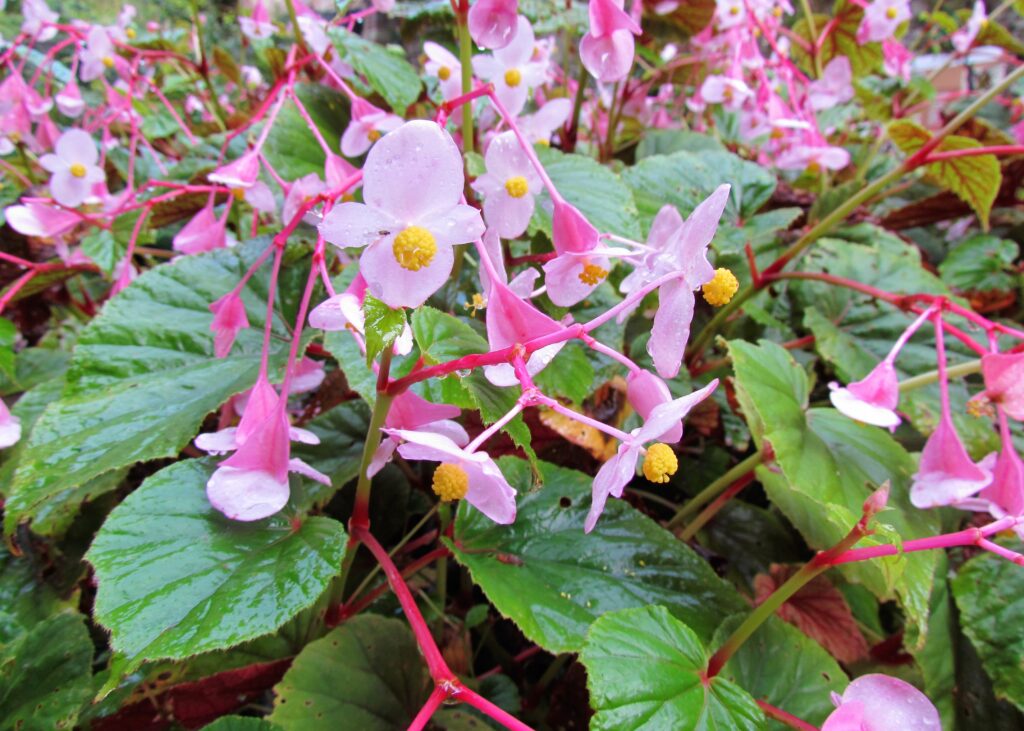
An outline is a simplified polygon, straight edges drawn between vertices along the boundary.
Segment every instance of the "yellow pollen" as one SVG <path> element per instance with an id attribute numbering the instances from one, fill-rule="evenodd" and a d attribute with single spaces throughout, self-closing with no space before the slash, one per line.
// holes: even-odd
<path id="1" fill-rule="evenodd" d="M 752 30 L 752 35 L 756 38 L 760 38 L 761 34 L 760 28 L 759 28 L 755 26 Z"/>
<path id="2" fill-rule="evenodd" d="M 465 470 L 458 465 L 443 463 L 438 466 L 433 475 L 432 486 L 433 491 L 442 501 L 456 501 L 465 497 L 469 487 L 469 477 Z"/>
<path id="3" fill-rule="evenodd" d="M 723 96 L 725 100 L 730 101 L 733 99 L 734 92 L 732 87 L 726 86 L 723 91 Z"/>
<path id="4" fill-rule="evenodd" d="M 71 175 L 77 178 L 83 178 L 86 176 L 87 172 L 86 166 L 80 163 L 74 163 L 70 165 L 70 171 Z"/>
<path id="5" fill-rule="evenodd" d="M 137 34 L 134 28 L 127 28 L 125 32 L 126 36 L 130 39 L 134 39 L 135 38 Z"/>
<path id="6" fill-rule="evenodd" d="M 245 193 L 245 189 L 241 188 L 236 188 L 232 190 L 232 194 L 236 200 L 240 201 L 244 200 Z"/>
<path id="7" fill-rule="evenodd" d="M 709 282 L 703 285 L 702 292 L 706 301 L 713 306 L 721 306 L 726 304 L 733 298 L 739 287 L 738 280 L 730 270 L 725 268 L 718 268 L 715 273 L 714 278 Z"/>
<path id="8" fill-rule="evenodd" d="M 504 187 L 509 196 L 516 198 L 523 198 L 528 192 L 528 183 L 524 176 L 514 176 L 506 180 Z"/>
<path id="9" fill-rule="evenodd" d="M 885 15 L 887 19 L 892 20 L 896 19 L 898 12 L 895 7 L 890 7 L 886 10 Z"/>
<path id="10" fill-rule="evenodd" d="M 776 127 L 771 130 L 770 135 L 771 138 L 775 140 L 782 139 L 785 135 L 784 131 L 780 128 Z"/>
<path id="11" fill-rule="evenodd" d="M 649 447 L 642 468 L 644 475 L 649 481 L 660 484 L 668 483 L 670 476 L 674 475 L 678 468 L 678 460 L 673 450 L 667 445 L 663 443 L 656 443 Z"/>
<path id="12" fill-rule="evenodd" d="M 815 175 L 819 174 L 821 170 L 820 164 L 815 161 L 811 161 L 808 165 L 806 170 L 808 174 Z"/>
<path id="13" fill-rule="evenodd" d="M 733 16 L 737 16 L 740 12 L 740 8 L 739 7 L 734 5 L 729 8 L 729 14 Z"/>
<path id="14" fill-rule="evenodd" d="M 486 309 L 487 303 L 482 294 L 478 293 L 474 293 L 470 302 L 469 302 L 464 305 L 469 312 L 470 317 L 475 317 L 478 311 Z"/>
<path id="15" fill-rule="evenodd" d="M 783 11 L 781 7 L 774 7 L 772 13 L 773 11 L 773 15 L 777 18 L 781 17 L 783 15 Z"/>
<path id="16" fill-rule="evenodd" d="M 521 83 L 522 77 L 521 72 L 517 69 L 508 69 L 504 75 L 504 80 L 509 87 L 516 87 Z"/>
<path id="17" fill-rule="evenodd" d="M 595 264 L 587 262 L 578 276 L 581 281 L 585 284 L 594 286 L 598 284 L 607 277 L 608 271 Z"/>
<path id="18" fill-rule="evenodd" d="M 437 245 L 434 236 L 425 228 L 418 226 L 410 226 L 399 233 L 395 238 L 393 245 L 393 253 L 396 260 L 402 268 L 411 271 L 417 271 L 429 265 L 433 260 L 437 251 Z"/>
<path id="19" fill-rule="evenodd" d="M 380 139 L 382 135 L 381 132 L 376 129 L 372 129 L 367 133 L 367 137 L 370 142 L 375 142 Z"/>
<path id="20" fill-rule="evenodd" d="M 102 64 L 108 69 L 114 67 L 114 59 L 110 56 L 105 56 L 102 60 Z"/>
<path id="21" fill-rule="evenodd" d="M 445 81 L 450 78 L 452 73 L 450 68 L 446 66 L 443 66 L 438 69 L 438 77 L 441 81 Z"/>

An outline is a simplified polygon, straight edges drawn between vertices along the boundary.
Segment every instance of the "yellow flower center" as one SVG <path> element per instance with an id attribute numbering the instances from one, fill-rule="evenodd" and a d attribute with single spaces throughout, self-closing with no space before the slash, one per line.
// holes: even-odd
<path id="1" fill-rule="evenodd" d="M 114 67 L 114 59 L 110 56 L 105 56 L 102 60 L 102 64 L 108 69 Z"/>
<path id="2" fill-rule="evenodd" d="M 368 131 L 367 136 L 370 142 L 375 142 L 380 139 L 382 135 L 381 132 L 376 129 L 372 129 Z"/>
<path id="3" fill-rule="evenodd" d="M 412 271 L 417 271 L 429 265 L 433 260 L 437 251 L 437 245 L 434 236 L 425 228 L 418 226 L 410 226 L 399 233 L 395 238 L 393 245 L 393 253 L 396 260 L 402 268 Z"/>
<path id="4" fill-rule="evenodd" d="M 134 28 L 127 28 L 125 31 L 127 38 L 132 39 L 136 38 L 137 33 L 136 32 Z"/>
<path id="5" fill-rule="evenodd" d="M 87 175 L 87 170 L 85 165 L 76 162 L 76 163 L 71 164 L 69 169 L 72 176 L 79 178 L 83 178 Z"/>
<path id="6" fill-rule="evenodd" d="M 820 165 L 815 161 L 811 161 L 808 165 L 806 170 L 808 174 L 812 175 L 816 175 L 820 173 L 821 169 Z"/>
<path id="7" fill-rule="evenodd" d="M 521 72 L 517 69 L 508 69 L 504 75 L 504 80 L 509 87 L 516 87 L 521 83 L 522 77 Z"/>
<path id="8" fill-rule="evenodd" d="M 504 187 L 509 196 L 516 198 L 521 198 L 528 193 L 528 183 L 524 176 L 514 176 L 506 180 Z"/>
<path id="9" fill-rule="evenodd" d="M 245 189 L 241 188 L 236 188 L 232 190 L 232 194 L 236 200 L 240 201 L 244 200 L 245 193 Z"/>
<path id="10" fill-rule="evenodd" d="M 487 302 L 481 293 L 474 293 L 470 302 L 466 302 L 465 306 L 469 313 L 470 317 L 475 317 L 478 311 L 486 309 Z"/>
<path id="11" fill-rule="evenodd" d="M 738 290 L 739 286 L 738 280 L 730 270 L 725 268 L 718 268 L 712 280 L 703 285 L 702 292 L 706 301 L 713 306 L 721 306 L 726 304 L 731 300 Z"/>
<path id="12" fill-rule="evenodd" d="M 608 276 L 608 271 L 595 264 L 587 262 L 578 276 L 581 281 L 588 285 L 597 285 Z"/>
<path id="13" fill-rule="evenodd" d="M 897 16 L 897 9 L 894 7 L 889 7 L 885 13 L 886 18 L 890 20 L 895 20 Z"/>
<path id="14" fill-rule="evenodd" d="M 740 13 L 740 9 L 738 6 L 734 5 L 729 8 L 729 14 L 732 16 L 736 16 Z"/>
<path id="15" fill-rule="evenodd" d="M 777 18 L 781 17 L 783 15 L 783 11 L 782 8 L 777 6 L 778 7 L 773 8 L 773 15 Z"/>
<path id="16" fill-rule="evenodd" d="M 443 463 L 438 466 L 433 475 L 432 486 L 433 491 L 442 501 L 456 501 L 465 497 L 469 487 L 469 477 L 465 470 L 458 465 Z"/>
<path id="17" fill-rule="evenodd" d="M 452 71 L 448 66 L 443 66 L 438 69 L 438 78 L 442 81 L 448 80 L 451 76 Z"/>
<path id="18" fill-rule="evenodd" d="M 642 469 L 645 476 L 649 481 L 660 484 L 668 483 L 670 476 L 674 475 L 678 468 L 678 460 L 673 450 L 667 445 L 663 443 L 656 443 L 648 448 Z"/>

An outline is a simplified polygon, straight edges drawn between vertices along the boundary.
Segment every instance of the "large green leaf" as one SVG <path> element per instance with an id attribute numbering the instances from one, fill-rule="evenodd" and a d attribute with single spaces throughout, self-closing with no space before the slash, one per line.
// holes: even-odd
<path id="1" fill-rule="evenodd" d="M 230 521 L 213 508 L 206 497 L 205 486 L 215 467 L 214 460 L 191 460 L 175 463 L 150 477 L 109 515 L 85 558 L 95 567 L 98 589 L 95 604 L 95 619 L 111 631 L 111 646 L 127 660 L 126 673 L 146 659 L 183 659 L 202 652 L 227 648 L 272 632 L 316 600 L 339 572 L 347 537 L 341 524 L 329 518 L 280 515 L 250 523 Z"/>
<path id="2" fill-rule="evenodd" d="M 580 657 L 587 671 L 591 702 L 596 712 L 589 727 L 594 731 L 623 731 L 675 729 L 747 731 L 764 728 L 764 716 L 748 692 L 720 675 L 707 681 L 703 671 L 707 668 L 708 655 L 696 633 L 660 605 L 611 612 L 603 615 L 591 627 Z"/>
<path id="3" fill-rule="evenodd" d="M 430 680 L 411 631 L 399 620 L 369 614 L 353 618 L 324 637 L 307 645 L 275 688 L 276 698 L 270 720 L 289 731 L 404 731 L 428 696 Z"/>
<path id="4" fill-rule="evenodd" d="M 1019 254 L 1019 246 L 1015 241 L 984 234 L 977 234 L 956 245 L 938 267 L 943 280 L 952 287 L 961 291 L 977 291 L 1010 290 L 1020 284 L 1020 277 L 1015 264 Z"/>
<path id="5" fill-rule="evenodd" d="M 40 578 L 28 559 L 14 557 L 6 549 L 0 548 L 0 645 L 6 644 L 58 611 L 66 604 Z"/>
<path id="6" fill-rule="evenodd" d="M 1024 570 L 1019 566 L 992 554 L 987 553 L 972 559 L 962 567 L 952 582 L 953 594 L 960 612 L 961 626 L 975 648 L 987 673 L 991 678 L 997 697 L 1004 698 L 1024 710 L 1024 581 Z M 1009 546 L 1018 552 L 1024 548 L 1018 540 Z"/>
<path id="7" fill-rule="evenodd" d="M 396 114 L 404 116 L 408 107 L 418 99 L 422 88 L 421 81 L 416 71 L 405 58 L 404 53 L 396 52 L 368 40 L 343 28 L 332 28 L 329 33 L 335 46 L 344 61 L 348 63 L 358 72 L 364 76 L 372 88 L 386 100 Z"/>
<path id="8" fill-rule="evenodd" d="M 770 445 L 778 468 L 760 467 L 757 474 L 773 503 L 784 513 L 814 549 L 826 549 L 841 540 L 860 519 L 864 502 L 874 488 L 888 480 L 891 485 L 889 509 L 878 517 L 878 523 L 892 527 L 862 540 L 861 546 L 890 542 L 893 531 L 905 541 L 938 533 L 936 514 L 911 507 L 908 497 L 910 478 L 916 468 L 913 458 L 884 430 L 853 421 L 833 409 L 808 409 L 809 377 L 784 348 L 763 340 L 759 346 L 741 341 L 730 341 L 729 350 L 736 373 L 737 395 L 758 446 Z M 922 552 L 843 566 L 850 580 L 866 584 L 879 598 L 892 598 L 894 591 L 912 620 L 919 625 L 922 639 L 927 630 L 928 607 L 936 558 L 931 552 Z"/>
<path id="9" fill-rule="evenodd" d="M 193 438 L 203 419 L 231 396 L 251 386 L 257 375 L 265 309 L 265 279 L 254 275 L 243 296 L 252 328 L 240 332 L 231 356 L 221 359 L 214 357 L 209 304 L 235 286 L 251 262 L 270 242 L 261 238 L 244 246 L 183 259 L 148 271 L 107 304 L 102 312 L 80 333 L 61 398 L 48 405 L 33 428 L 19 462 L 5 510 L 5 530 L 9 533 L 18 523 L 29 520 L 74 489 L 107 472 L 142 461 L 175 456 Z M 275 319 L 272 353 L 274 364 L 283 363 L 287 330 Z"/>
<path id="10" fill-rule="evenodd" d="M 326 154 L 293 103 L 289 101 L 285 104 L 274 123 L 263 149 L 263 153 L 279 175 L 288 180 L 295 180 L 311 173 L 317 173 L 322 179 L 325 173 Z M 339 151 L 340 134 L 348 124 L 349 106 L 347 99 L 339 92 L 319 84 L 296 84 L 294 88 L 299 99 L 303 104 L 317 128 L 334 153 Z"/>
<path id="11" fill-rule="evenodd" d="M 552 652 L 576 652 L 582 646 L 585 634 L 594 619 L 608 612 L 656 603 L 665 605 L 704 639 L 708 639 L 724 615 L 743 609 L 746 604 L 688 547 L 623 501 L 610 500 L 594 532 L 584 535 L 583 522 L 589 509 L 592 478 L 582 473 L 539 462 L 544 488 L 531 492 L 532 475 L 525 461 L 505 457 L 498 462 L 510 483 L 519 490 L 517 521 L 511 526 L 497 526 L 477 511 L 460 506 L 452 545 L 455 558 L 470 570 L 473 579 L 502 614 L 515 622 L 529 639 Z"/>
<path id="12" fill-rule="evenodd" d="M 417 309 L 412 316 L 412 330 L 421 355 L 426 363 L 434 364 L 451 360 L 474 353 L 483 353 L 489 350 L 487 341 L 467 324 L 454 316 L 428 306 L 424 306 Z"/>
<path id="13" fill-rule="evenodd" d="M 70 611 L 53 615 L 16 640 L 0 648 L 0 731 L 13 731 L 73 728 L 80 710 L 92 695 L 92 679 L 91 670 L 93 647 L 82 616 Z"/>

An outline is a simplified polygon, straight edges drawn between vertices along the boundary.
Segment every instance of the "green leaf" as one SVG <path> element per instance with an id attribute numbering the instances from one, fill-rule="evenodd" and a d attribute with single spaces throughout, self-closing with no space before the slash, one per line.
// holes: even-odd
<path id="1" fill-rule="evenodd" d="M 415 69 L 406 61 L 404 52 L 393 52 L 388 48 L 372 42 L 343 28 L 330 28 L 329 34 L 343 61 L 349 63 L 358 73 L 362 74 L 373 89 L 382 96 L 396 114 L 404 116 L 408 107 L 418 99 L 422 88 L 421 81 Z"/>
<path id="2" fill-rule="evenodd" d="M 108 276 L 112 274 L 114 268 L 126 253 L 126 247 L 116 240 L 111 230 L 105 229 L 97 229 L 82 239 L 81 244 L 81 251 L 93 261 Z"/>
<path id="3" fill-rule="evenodd" d="M 1024 666 L 1020 660 L 1024 655 L 1024 571 L 1017 565 L 988 552 L 967 561 L 952 582 L 953 594 L 960 613 L 961 626 L 976 650 L 987 673 L 992 681 L 997 697 L 1006 699 L 1024 712 Z M 1019 541 L 1014 541 L 1007 546 L 1016 551 L 1024 549 Z"/>
<path id="4" fill-rule="evenodd" d="M 578 154 L 563 153 L 553 148 L 538 146 L 536 150 L 539 158 L 557 189 L 570 203 L 578 208 L 599 231 L 612 233 L 634 239 L 639 238 L 640 234 L 637 218 L 637 211 L 632 192 L 616 174 L 590 157 Z M 551 232 L 551 219 L 547 207 L 538 204 L 530 229 L 539 228 L 547 233 Z M 546 193 L 541 197 L 546 200 Z"/>
<path id="5" fill-rule="evenodd" d="M 211 506 L 206 496 L 206 484 L 217 464 L 212 460 L 189 460 L 173 464 L 151 476 L 108 516 L 86 557 L 95 569 L 98 586 L 94 610 L 96 620 L 111 631 L 111 647 L 127 659 L 125 674 L 147 659 L 183 659 L 199 653 L 231 647 L 274 631 L 319 597 L 333 577 L 339 574 L 347 538 L 341 523 L 325 517 L 296 518 L 282 514 L 250 523 L 230 521 Z"/>
<path id="6" fill-rule="evenodd" d="M 1019 247 L 1016 242 L 990 235 L 977 234 L 958 244 L 940 265 L 939 270 L 943 280 L 952 287 L 961 291 L 1002 291 L 1014 289 L 1020 281 L 1020 276 L 1016 270 L 1015 262 L 1019 254 Z"/>
<path id="7" fill-rule="evenodd" d="M 345 331 L 333 331 L 325 333 L 324 340 L 324 347 L 338 362 L 339 366 L 345 375 L 349 388 L 357 393 L 371 406 L 375 403 L 376 395 L 377 375 L 370 369 L 352 333 Z"/>
<path id="8" fill-rule="evenodd" d="M 339 405 L 304 425 L 320 439 L 319 445 L 293 444 L 292 456 L 301 459 L 331 478 L 331 486 L 307 483 L 308 487 L 303 496 L 302 505 L 323 505 L 336 492 L 357 476 L 368 429 L 370 414 L 365 402 L 352 399 Z"/>
<path id="9" fill-rule="evenodd" d="M 387 347 L 391 347 L 402 333 L 406 323 L 405 312 L 403 308 L 393 309 L 367 293 L 363 305 L 365 321 L 366 360 L 368 367 L 377 356 Z"/>
<path id="10" fill-rule="evenodd" d="M 708 640 L 724 614 L 742 610 L 746 604 L 691 549 L 623 501 L 610 500 L 594 532 L 585 536 L 582 524 L 589 509 L 592 478 L 582 473 L 539 462 L 544 488 L 531 491 L 531 472 L 525 461 L 507 457 L 498 461 L 502 471 L 519 492 L 517 521 L 511 526 L 497 526 L 479 513 L 460 506 L 451 547 L 457 560 L 470 571 L 473 579 L 500 613 L 513 621 L 531 641 L 554 653 L 580 651 L 585 634 L 592 621 L 606 612 L 658 603 L 665 605 L 703 638 Z"/>
<path id="11" fill-rule="evenodd" d="M 455 317 L 429 306 L 423 306 L 413 312 L 411 325 L 416 343 L 425 362 L 429 365 L 456 359 L 470 354 L 487 352 L 489 348 L 486 340 L 469 325 Z"/>
<path id="12" fill-rule="evenodd" d="M 8 643 L 15 639 L 61 609 L 65 604 L 48 585 L 42 582 L 28 559 L 20 559 L 13 556 L 4 548 L 0 548 L 0 645 Z"/>
<path id="13" fill-rule="evenodd" d="M 709 135 L 688 130 L 670 130 L 654 129 L 646 131 L 636 149 L 635 155 L 637 160 L 658 155 L 668 155 L 679 151 L 694 152 L 699 152 L 707 150 L 725 150 L 721 142 Z"/>
<path id="14" fill-rule="evenodd" d="M 591 627 L 580 657 L 587 671 L 591 703 L 596 712 L 590 723 L 591 731 L 623 731 L 667 729 L 693 729 L 697 730 L 730 729 L 749 731 L 764 728 L 764 716 L 750 695 L 732 682 L 720 676 L 708 680 L 704 677 L 708 656 L 697 634 L 663 607 L 653 606 L 612 612 L 603 615 Z"/>
<path id="15" fill-rule="evenodd" d="M 8 320 L 4 318 L 0 318 L 0 376 L 12 380 L 15 376 L 15 356 L 13 348 L 14 343 L 17 333 L 15 326 Z"/>
<path id="16" fill-rule="evenodd" d="M 18 639 L 0 648 L 0 731 L 19 731 L 23 729 L 73 729 L 80 710 L 92 696 L 92 679 L 91 670 L 93 647 L 83 616 L 70 612 L 63 612 L 44 620 Z"/>
<path id="17" fill-rule="evenodd" d="M 949 659 L 955 657 L 954 634 L 959 631 L 954 621 L 951 606 L 952 599 L 947 579 L 948 563 L 945 552 L 940 552 L 930 606 L 927 636 L 921 644 L 912 631 L 907 638 L 907 645 L 911 650 L 917 665 L 921 670 L 927 695 L 934 701 L 943 723 L 943 728 L 954 728 L 954 699 L 957 693 L 955 672 L 964 669 L 959 661 L 952 663 Z"/>
<path id="18" fill-rule="evenodd" d="M 835 708 L 830 698 L 830 691 L 842 693 L 849 681 L 845 673 L 833 657 L 814 641 L 796 628 L 773 616 L 746 641 L 723 668 L 721 677 L 730 680 L 759 700 L 763 700 L 814 725 L 820 725 Z M 717 631 L 714 646 L 719 646 L 745 618 L 746 614 L 729 617 Z M 770 719 L 767 727 L 773 731 L 784 731 L 789 727 Z"/>
<path id="19" fill-rule="evenodd" d="M 925 168 L 927 173 L 943 187 L 949 190 L 971 207 L 978 216 L 984 229 L 988 230 L 990 213 L 1003 179 L 998 159 L 993 153 L 944 160 L 928 164 Z M 931 140 L 931 132 L 913 121 L 902 119 L 890 124 L 888 129 L 890 137 L 905 154 L 912 155 Z M 935 153 L 983 148 L 980 142 L 968 137 L 950 135 L 943 139 L 935 149 Z"/>
<path id="20" fill-rule="evenodd" d="M 265 719 L 259 718 L 236 716 L 225 716 L 220 718 L 208 725 L 203 727 L 203 731 L 282 731 L 280 726 Z"/>
<path id="21" fill-rule="evenodd" d="M 411 632 L 400 620 L 371 615 L 361 615 L 347 621 L 324 637 L 306 646 L 274 689 L 276 696 L 270 720 L 289 731 L 404 731 L 427 698 L 429 691 L 429 677 Z"/>
<path id="22" fill-rule="evenodd" d="M 83 330 L 75 349 L 61 399 L 47 406 L 31 433 L 17 469 L 5 512 L 5 530 L 9 533 L 19 522 L 32 518 L 52 498 L 112 470 L 148 460 L 176 456 L 194 436 L 204 417 L 232 396 L 251 386 L 258 372 L 265 310 L 265 274 L 254 275 L 243 294 L 251 328 L 240 332 L 230 357 L 215 358 L 208 305 L 235 286 L 248 266 L 268 242 L 260 238 L 245 246 L 185 258 L 146 272 L 104 307 L 104 311 Z M 270 361 L 277 367 L 284 361 L 289 333 L 275 318 Z"/>
<path id="23" fill-rule="evenodd" d="M 864 15 L 864 9 L 849 0 L 837 0 L 831 14 L 814 14 L 815 28 L 818 34 L 832 21 L 837 21 L 820 48 L 819 55 L 822 69 L 836 57 L 845 56 L 849 59 L 854 79 L 862 77 L 882 68 L 884 57 L 880 42 L 860 42 L 856 37 Z M 807 71 L 813 73 L 810 57 L 798 43 L 792 46 L 792 58 Z M 804 39 L 815 43 L 818 38 L 813 38 L 806 18 L 802 17 L 794 23 L 792 30 Z"/>
<path id="24" fill-rule="evenodd" d="M 313 172 L 323 178 L 325 171 L 326 155 L 292 102 L 288 102 L 282 109 L 273 125 L 263 149 L 263 153 L 278 173 L 287 180 L 296 180 Z M 295 85 L 295 90 L 317 128 L 333 151 L 338 153 L 340 135 L 347 125 L 349 117 L 349 107 L 347 99 L 339 92 L 319 84 L 300 83 Z"/>
<path id="25" fill-rule="evenodd" d="M 904 540 L 932 535 L 939 531 L 935 514 L 912 507 L 908 500 L 909 482 L 917 464 L 904 448 L 882 429 L 861 424 L 832 409 L 807 409 L 808 377 L 784 348 L 763 340 L 759 346 L 735 340 L 728 344 L 736 375 L 737 396 L 758 445 L 771 444 L 778 470 L 762 467 L 756 472 L 772 503 L 780 509 L 815 550 L 831 547 L 844 537 L 860 518 L 863 504 L 875 487 L 888 480 L 891 484 L 889 509 L 876 518 L 879 524 L 891 525 Z M 936 560 L 931 552 L 922 552 L 843 566 L 849 579 L 863 583 L 880 599 L 892 598 L 894 591 L 910 618 L 920 626 L 922 639 L 927 630 L 928 606 Z M 860 545 L 885 543 L 886 532 L 863 539 Z"/>
<path id="26" fill-rule="evenodd" d="M 535 382 L 548 394 L 566 398 L 576 404 L 580 404 L 591 394 L 595 376 L 595 370 L 584 348 L 577 343 L 567 343 L 559 352 L 552 362 L 537 375 Z"/>

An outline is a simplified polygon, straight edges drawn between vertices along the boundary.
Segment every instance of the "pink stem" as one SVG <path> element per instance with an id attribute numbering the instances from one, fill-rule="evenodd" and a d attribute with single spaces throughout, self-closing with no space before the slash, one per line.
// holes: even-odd
<path id="1" fill-rule="evenodd" d="M 909 340 L 920 327 L 926 321 L 931 317 L 935 310 L 934 305 L 924 311 L 900 336 L 894 344 L 886 358 L 890 363 L 894 363 L 898 354 Z"/>
<path id="2" fill-rule="evenodd" d="M 184 121 L 166 97 L 162 92 L 157 84 L 147 77 L 143 77 L 147 82 L 158 98 L 176 122 L 192 145 L 197 145 L 198 142 Z"/>
<path id="3" fill-rule="evenodd" d="M 33 268 L 21 275 L 8 289 L 0 299 L 0 313 L 2 313 L 8 304 L 21 289 L 26 285 L 39 273 L 37 269 Z"/>
<path id="4" fill-rule="evenodd" d="M 940 391 L 941 419 L 950 421 L 951 415 L 945 346 L 944 339 L 942 311 L 938 310 L 933 315 L 936 333 L 937 368 Z"/>
<path id="5" fill-rule="evenodd" d="M 429 722 L 433 715 L 447 697 L 446 691 L 439 687 L 435 687 L 425 703 L 411 723 L 407 731 L 421 731 Z"/>
<path id="6" fill-rule="evenodd" d="M 526 139 L 519 127 L 514 116 L 510 114 L 491 87 L 488 90 L 487 95 L 505 122 L 516 137 L 526 155 L 535 169 L 549 193 L 553 202 L 558 203 L 564 202 L 564 199 L 557 190 L 537 156 L 533 147 Z"/>
<path id="7" fill-rule="evenodd" d="M 112 294 L 116 294 L 126 287 L 130 283 L 131 269 L 131 263 L 138 238 L 141 232 L 142 225 L 148 217 L 153 207 L 148 205 L 139 215 L 133 228 L 128 246 L 123 260 L 122 269 L 117 281 L 112 289 Z"/>
<path id="8" fill-rule="evenodd" d="M 563 406 L 555 400 L 542 394 L 539 394 L 534 397 L 536 402 L 544 405 L 556 412 L 573 420 L 596 429 L 624 442 L 628 442 L 633 439 L 629 434 Z"/>
<path id="9" fill-rule="evenodd" d="M 477 449 L 489 438 L 504 426 L 523 410 L 524 404 L 518 401 L 508 412 L 479 434 L 465 449 L 466 452 L 471 453 Z"/>
<path id="10" fill-rule="evenodd" d="M 954 159 L 988 154 L 999 155 L 1011 155 L 1024 154 L 1024 145 L 999 145 L 993 146 L 934 152 L 928 154 L 922 164 L 929 164 Z"/>
<path id="11" fill-rule="evenodd" d="M 957 532 L 902 542 L 902 546 L 889 544 L 850 549 L 831 559 L 828 564 L 836 565 L 919 551 L 962 546 L 979 545 L 988 536 L 1014 526 L 1020 519 L 1008 516 L 981 528 L 970 528 Z"/>
<path id="12" fill-rule="evenodd" d="M 819 731 L 817 727 L 762 700 L 755 701 L 765 714 L 765 715 L 798 731 Z"/>
<path id="13" fill-rule="evenodd" d="M 326 155 L 330 156 L 334 154 L 321 132 L 310 116 L 305 106 L 293 89 L 290 89 L 289 94 L 296 107 L 296 108 L 320 146 Z"/>
<path id="14" fill-rule="evenodd" d="M 459 700 L 481 711 L 491 718 L 497 721 L 512 731 L 534 731 L 531 727 L 524 723 L 467 687 L 461 686 L 455 695 Z"/>

